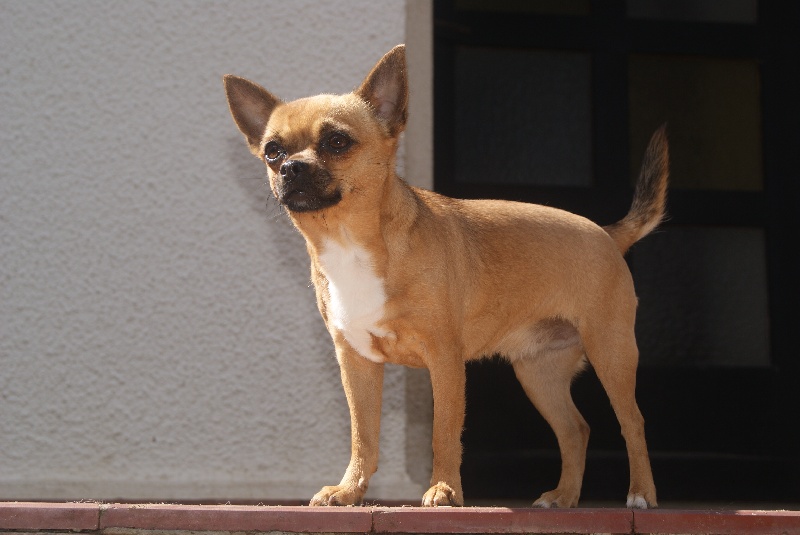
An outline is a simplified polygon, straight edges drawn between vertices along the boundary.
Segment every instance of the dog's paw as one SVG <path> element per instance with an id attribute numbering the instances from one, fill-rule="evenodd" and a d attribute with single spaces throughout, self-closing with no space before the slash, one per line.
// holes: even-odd
<path id="1" fill-rule="evenodd" d="M 626 507 L 632 509 L 650 509 L 658 507 L 654 496 L 650 498 L 643 493 L 632 492 L 628 494 L 626 502 Z"/>
<path id="2" fill-rule="evenodd" d="M 338 485 L 336 486 L 327 486 L 322 488 L 311 500 L 309 506 L 338 506 L 359 505 L 361 504 L 364 492 L 360 487 L 350 487 Z"/>
<path id="3" fill-rule="evenodd" d="M 427 507 L 450 506 L 463 506 L 463 498 L 460 490 L 455 490 L 443 482 L 439 482 L 428 490 L 423 497 L 422 502 L 422 506 Z"/>
<path id="4" fill-rule="evenodd" d="M 570 493 L 558 489 L 544 493 L 533 503 L 533 507 L 544 508 L 570 508 L 577 507 L 579 497 L 579 493 Z"/>

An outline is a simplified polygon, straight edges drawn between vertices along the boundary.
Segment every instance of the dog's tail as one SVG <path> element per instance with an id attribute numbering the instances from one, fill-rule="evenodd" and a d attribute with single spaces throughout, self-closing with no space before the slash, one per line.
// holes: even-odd
<path id="1" fill-rule="evenodd" d="M 633 201 L 630 210 L 626 216 L 618 222 L 602 228 L 612 237 L 623 254 L 636 242 L 655 229 L 665 216 L 666 195 L 669 171 L 669 154 L 665 124 L 653 134 L 646 151 L 635 189 Z"/>

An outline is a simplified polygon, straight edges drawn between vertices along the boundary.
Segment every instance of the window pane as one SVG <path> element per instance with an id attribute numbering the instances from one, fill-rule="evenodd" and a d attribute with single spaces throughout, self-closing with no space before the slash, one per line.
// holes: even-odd
<path id="1" fill-rule="evenodd" d="M 758 228 L 727 228 L 673 227 L 653 234 L 634 247 L 630 256 L 639 303 L 636 329 L 642 365 L 734 366 L 769 366 L 769 326 L 764 232 Z"/>
<path id="2" fill-rule="evenodd" d="M 671 148 L 671 187 L 691 189 L 755 191 L 763 189 L 759 71 L 755 61 L 663 56 L 635 55 L 629 59 L 629 73 L 631 176 L 634 181 L 645 146 L 653 130 L 667 121 Z"/>
<path id="3" fill-rule="evenodd" d="M 733 23 L 754 24 L 757 19 L 757 0 L 631 0 L 627 2 L 627 14 L 632 18 L 703 22 Z"/>
<path id="4" fill-rule="evenodd" d="M 587 54 L 558 52 L 461 47 L 456 52 L 456 116 L 455 120 L 456 176 L 458 181 L 489 184 L 560 185 L 591 186 L 590 58 Z"/>

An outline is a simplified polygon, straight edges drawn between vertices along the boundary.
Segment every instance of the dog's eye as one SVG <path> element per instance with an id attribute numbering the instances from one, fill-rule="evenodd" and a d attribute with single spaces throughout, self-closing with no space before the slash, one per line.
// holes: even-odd
<path id="1" fill-rule="evenodd" d="M 335 154 L 340 154 L 346 151 L 351 146 L 353 142 L 347 135 L 337 132 L 332 134 L 331 134 L 325 139 L 323 144 L 325 149 Z"/>
<path id="2" fill-rule="evenodd" d="M 273 163 L 280 159 L 285 154 L 285 150 L 281 146 L 281 145 L 274 141 L 270 141 L 265 147 L 264 156 L 268 163 Z"/>

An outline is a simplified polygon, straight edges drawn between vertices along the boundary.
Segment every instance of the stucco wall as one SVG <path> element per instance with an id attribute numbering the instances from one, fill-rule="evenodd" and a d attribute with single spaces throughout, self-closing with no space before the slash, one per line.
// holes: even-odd
<path id="1" fill-rule="evenodd" d="M 228 113 L 220 77 L 229 72 L 255 79 L 286 100 L 323 91 L 343 92 L 353 89 L 384 52 L 405 39 L 406 2 L 402 0 L 252 1 L 1 1 L 0 6 L 0 313 L 0 499 L 45 498 L 244 499 L 309 498 L 321 485 L 337 483 L 349 459 L 349 419 L 331 343 L 316 309 L 303 242 L 268 195 L 262 165 L 249 154 Z M 409 434 L 425 434 L 406 406 L 421 376 L 387 368 L 380 468 L 367 497 L 417 498 L 424 489 L 424 460 L 409 443 Z"/>

